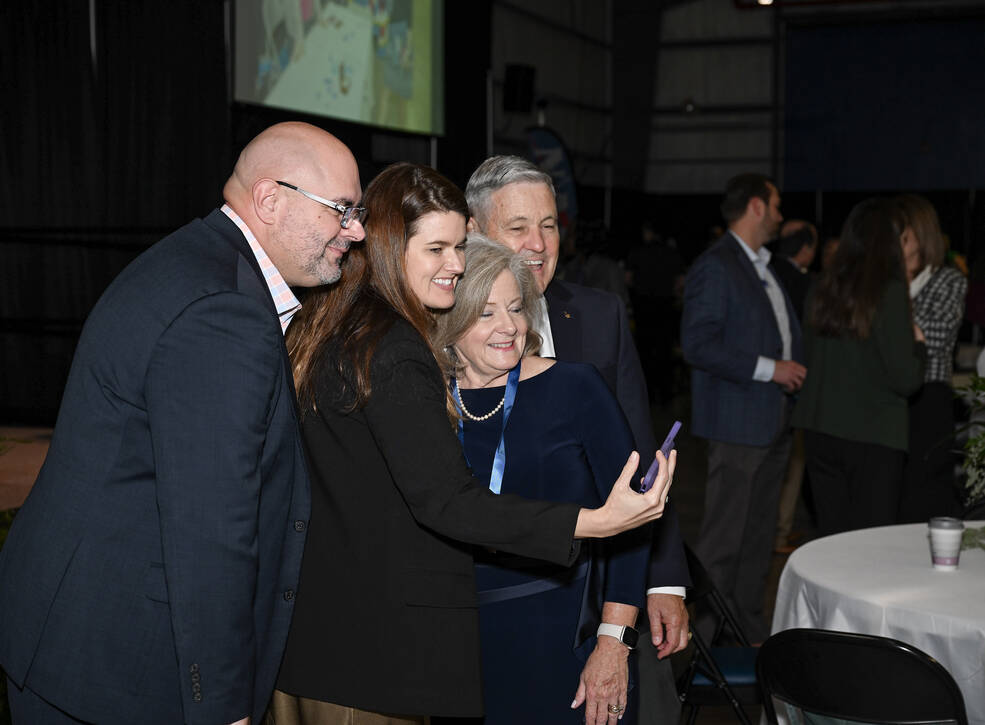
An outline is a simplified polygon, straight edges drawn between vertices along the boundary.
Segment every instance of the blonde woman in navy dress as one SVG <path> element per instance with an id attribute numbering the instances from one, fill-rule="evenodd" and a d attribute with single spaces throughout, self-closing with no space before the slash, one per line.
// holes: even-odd
<path id="1" fill-rule="evenodd" d="M 619 405 L 593 366 L 535 357 L 539 341 L 528 316 L 538 292 L 529 271 L 511 250 L 475 234 L 466 241 L 466 273 L 458 283 L 455 308 L 439 314 L 436 347 L 445 350 L 454 393 L 461 413 L 459 433 L 473 475 L 497 493 L 594 507 L 607 498 L 612 480 L 633 448 L 633 437 Z M 487 725 L 534 723 L 628 723 L 635 722 L 635 691 L 630 684 L 635 663 L 630 648 L 616 636 L 595 636 L 601 622 L 631 629 L 644 596 L 649 532 L 639 530 L 591 545 L 573 566 L 561 566 L 498 551 L 480 550 L 475 557 L 480 610 L 480 642 Z"/>

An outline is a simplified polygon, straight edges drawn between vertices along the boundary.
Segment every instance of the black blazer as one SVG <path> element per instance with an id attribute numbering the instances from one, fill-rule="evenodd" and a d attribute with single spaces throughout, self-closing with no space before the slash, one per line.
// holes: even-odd
<path id="1" fill-rule="evenodd" d="M 793 400 L 778 383 L 754 381 L 753 376 L 759 355 L 775 359 L 782 358 L 782 340 L 771 302 L 754 265 L 736 238 L 727 232 L 694 262 L 687 276 L 681 327 L 682 346 L 685 359 L 692 368 L 692 433 L 712 440 L 748 446 L 770 446 L 784 430 L 785 408 Z M 784 293 L 786 310 L 790 326 L 792 359 L 802 363 L 804 359 L 800 325 L 788 296 Z"/>
<path id="2" fill-rule="evenodd" d="M 784 288 L 796 313 L 798 320 L 803 327 L 806 297 L 814 275 L 809 272 L 802 272 L 800 268 L 788 258 L 773 254 L 769 266 Z"/>
<path id="3" fill-rule="evenodd" d="M 271 693 L 292 612 L 310 500 L 285 346 L 272 301 L 243 235 L 221 210 L 168 236 L 129 265 L 108 288 L 90 314 L 79 341 L 47 459 L 0 555 L 0 662 L 10 678 L 78 718 L 99 723 L 224 723 L 249 715 L 258 723 Z"/>
<path id="4" fill-rule="evenodd" d="M 555 279 L 550 284 L 545 293 L 557 359 L 593 364 L 597 368 L 628 419 L 641 460 L 641 469 L 645 471 L 657 450 L 652 428 L 647 387 L 622 301 L 614 294 Z M 683 543 L 675 510 L 671 502 L 661 518 L 652 525 L 654 538 L 647 587 L 691 585 L 683 548 Z"/>
<path id="5" fill-rule="evenodd" d="M 579 507 L 494 494 L 471 476 L 445 409 L 445 384 L 430 349 L 409 324 L 399 319 L 380 342 L 371 365 L 372 394 L 366 407 L 347 414 L 343 379 L 336 367 L 337 352 L 327 351 L 315 387 L 317 412 L 305 411 L 302 426 L 312 465 L 312 520 L 302 568 L 299 598 L 277 687 L 285 692 L 341 705 L 398 714 L 474 716 L 482 713 L 477 601 L 471 547 L 456 542 L 469 542 L 562 564 L 572 564 L 579 549 L 571 544 Z"/>

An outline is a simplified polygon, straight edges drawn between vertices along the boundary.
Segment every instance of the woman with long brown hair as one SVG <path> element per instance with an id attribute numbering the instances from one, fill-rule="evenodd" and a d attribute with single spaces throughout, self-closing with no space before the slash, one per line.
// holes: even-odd
<path id="1" fill-rule="evenodd" d="M 365 246 L 351 248 L 340 282 L 309 297 L 288 333 L 312 477 L 312 511 L 292 626 L 269 718 L 276 725 L 303 723 L 419 723 L 434 715 L 474 716 L 482 713 L 476 597 L 471 550 L 457 540 L 570 566 L 579 551 L 572 538 L 609 536 L 659 516 L 674 467 L 673 454 L 652 493 L 639 496 L 628 487 L 639 457 L 632 454 L 605 505 L 597 510 L 494 494 L 470 476 L 453 429 L 454 408 L 429 340 L 434 324 L 431 311 L 453 306 L 456 280 L 463 273 L 467 207 L 461 191 L 430 168 L 403 163 L 389 167 L 370 183 L 362 200 L 368 211 Z"/>
<path id="2" fill-rule="evenodd" d="M 915 323 L 925 332 L 927 343 L 927 363 L 923 386 L 911 397 L 909 413 L 910 427 L 909 452 L 904 472 L 899 518 L 900 523 L 927 521 L 932 516 L 957 516 L 962 512 L 954 484 L 954 435 L 953 390 L 950 383 L 953 370 L 953 356 L 959 328 L 963 319 L 968 281 L 956 268 L 946 263 L 947 244 L 933 205 L 924 197 L 907 193 L 896 199 L 908 221 L 902 236 L 904 262 Z"/>
<path id="3" fill-rule="evenodd" d="M 808 371 L 791 424 L 805 430 L 807 465 L 821 534 L 895 523 L 908 438 L 907 398 L 922 384 L 926 353 L 923 333 L 913 323 L 905 280 L 900 239 L 907 222 L 898 207 L 889 200 L 875 198 L 856 204 L 845 222 L 835 256 L 808 299 L 805 338 Z"/>

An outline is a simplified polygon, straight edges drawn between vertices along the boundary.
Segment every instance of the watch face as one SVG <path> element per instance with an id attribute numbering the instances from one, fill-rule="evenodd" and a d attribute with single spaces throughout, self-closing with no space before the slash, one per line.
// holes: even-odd
<path id="1" fill-rule="evenodd" d="M 623 633 L 622 640 L 624 644 L 631 648 L 636 648 L 638 641 L 639 633 L 634 629 L 627 626 Z"/>

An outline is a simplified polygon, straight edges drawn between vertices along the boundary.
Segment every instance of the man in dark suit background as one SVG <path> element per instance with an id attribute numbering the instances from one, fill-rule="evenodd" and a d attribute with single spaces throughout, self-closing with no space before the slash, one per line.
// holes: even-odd
<path id="1" fill-rule="evenodd" d="M 763 600 L 773 545 L 779 492 L 790 449 L 789 422 L 791 394 L 801 387 L 806 373 L 802 360 L 800 327 L 790 299 L 768 267 L 770 253 L 763 247 L 776 233 L 781 222 L 779 191 L 771 180 L 759 174 L 743 174 L 729 180 L 721 207 L 729 231 L 696 260 L 686 279 L 682 323 L 682 345 L 685 361 L 692 366 L 692 433 L 708 439 L 708 473 L 705 509 L 696 552 L 753 642 L 765 640 L 770 630 L 763 614 Z"/>
<path id="2" fill-rule="evenodd" d="M 781 283 L 790 298 L 799 321 L 803 324 L 804 304 L 813 276 L 809 270 L 817 251 L 818 235 L 815 225 L 800 219 L 790 219 L 784 221 L 781 225 L 770 263 L 770 268 Z"/>
<path id="3" fill-rule="evenodd" d="M 789 219 L 782 222 L 774 254 L 770 262 L 770 267 L 787 292 L 799 321 L 803 328 L 806 297 L 815 275 L 809 270 L 818 249 L 818 235 L 816 227 L 808 221 L 799 219 Z M 802 430 L 794 430 L 790 458 L 781 488 L 774 548 L 781 553 L 791 553 L 801 536 L 792 532 L 796 505 L 800 495 L 805 465 L 805 454 Z"/>
<path id="4" fill-rule="evenodd" d="M 307 124 L 287 123 L 267 128 L 244 149 L 223 191 L 226 205 L 176 231 L 140 256 L 111 284 L 89 315 L 77 348 L 47 460 L 5 543 L 0 560 L 0 662 L 7 674 L 14 723 L 258 723 L 271 693 L 290 621 L 308 517 L 310 493 L 298 428 L 291 372 L 282 334 L 299 305 L 288 287 L 327 284 L 340 278 L 340 261 L 350 244 L 362 240 L 359 173 L 350 151 L 332 135 Z"/>
<path id="5" fill-rule="evenodd" d="M 622 301 L 614 294 L 554 279 L 560 242 L 554 187 L 550 176 L 525 159 L 513 156 L 495 156 L 482 163 L 473 174 L 465 190 L 470 209 L 469 230 L 478 231 L 523 255 L 543 295 L 541 307 L 531 312 L 535 325 L 543 340 L 540 356 L 594 364 L 619 402 L 629 422 L 642 461 L 651 461 L 656 450 L 646 386 Z M 651 638 L 640 638 L 641 722 L 668 722 L 679 718 L 680 706 L 669 661 L 664 658 L 688 645 L 688 621 L 682 598 L 690 583 L 676 514 L 669 506 L 661 520 L 655 523 L 647 601 Z M 611 637 L 602 637 L 604 656 L 625 657 L 625 646 Z M 586 688 L 596 687 L 600 683 L 584 681 Z M 591 680 L 591 672 L 582 677 Z"/>

